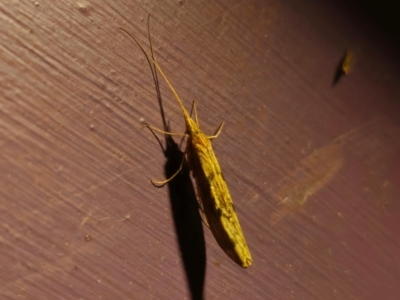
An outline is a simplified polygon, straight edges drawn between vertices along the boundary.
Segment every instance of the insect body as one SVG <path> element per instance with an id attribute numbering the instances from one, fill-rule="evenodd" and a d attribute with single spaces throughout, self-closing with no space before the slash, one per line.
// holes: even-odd
<path id="1" fill-rule="evenodd" d="M 230 194 L 219 164 L 211 145 L 211 139 L 216 138 L 221 131 L 223 122 L 219 127 L 213 136 L 207 136 L 200 130 L 197 119 L 196 108 L 195 111 L 196 121 L 191 118 L 188 112 L 183 105 L 182 101 L 153 56 L 149 56 L 139 42 L 130 34 L 121 28 L 124 31 L 136 42 L 146 57 L 151 66 L 151 61 L 163 77 L 177 100 L 182 110 L 185 121 L 187 141 L 186 151 L 188 164 L 196 181 L 197 191 L 200 204 L 210 228 L 219 245 L 231 259 L 241 266 L 245 268 L 251 265 L 252 259 L 234 208 Z M 171 178 L 159 183 L 164 184 L 173 178 L 175 174 Z"/>
<path id="2" fill-rule="evenodd" d="M 353 63 L 354 57 L 353 59 L 353 54 L 351 51 L 347 50 L 346 49 L 345 53 L 342 58 L 340 65 L 341 70 L 344 75 L 348 75 L 350 72 Z"/>
<path id="3" fill-rule="evenodd" d="M 210 138 L 199 131 L 196 135 L 189 136 L 188 141 L 187 151 L 189 166 L 191 169 L 196 182 L 198 196 L 201 200 L 201 204 L 209 226 L 218 243 L 230 258 L 243 267 L 247 267 L 251 265 L 252 259 L 243 234 L 237 215 L 236 215 L 231 197 L 220 167 L 211 145 Z"/>
<path id="4" fill-rule="evenodd" d="M 337 67 L 334 75 L 333 84 L 334 86 L 344 75 L 348 75 L 351 71 L 354 60 L 354 56 L 352 51 L 346 50 Z"/>

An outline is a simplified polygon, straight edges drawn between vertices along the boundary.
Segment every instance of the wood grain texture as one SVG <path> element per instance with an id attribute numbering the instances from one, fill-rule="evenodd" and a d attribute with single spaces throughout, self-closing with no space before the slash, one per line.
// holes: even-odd
<path id="1" fill-rule="evenodd" d="M 178 220 L 183 212 L 170 201 L 178 190 L 155 189 L 148 178 L 163 179 L 165 158 L 155 138 L 146 130 L 142 130 L 140 120 L 161 128 L 160 110 L 148 65 L 139 50 L 117 27 L 123 27 L 147 45 L 146 14 L 152 13 L 152 34 L 157 59 L 187 107 L 196 99 L 201 129 L 211 135 L 223 119 L 224 129 L 213 145 L 224 173 L 253 258 L 253 265 L 245 271 L 234 264 L 219 247 L 209 230 L 205 227 L 206 268 L 204 290 L 204 299 L 394 299 L 400 294 L 399 229 L 400 164 L 399 75 L 398 50 L 366 21 L 339 4 L 317 1 L 228 1 L 209 3 L 198 1 L 72 1 L 22 2 L 5 0 L 0 9 L 0 142 L 0 225 L 0 299 L 179 299 L 198 298 L 186 281 L 198 280 L 187 267 L 189 246 L 182 246 L 191 232 Z M 172 131 L 184 132 L 181 111 L 162 82 L 163 105 Z M 335 69 L 345 49 L 354 52 L 353 71 L 332 88 Z M 192 224 L 199 238 L 198 221 Z M 196 238 L 195 244 L 202 248 L 202 239 Z M 191 194 L 189 187 L 181 192 Z"/>

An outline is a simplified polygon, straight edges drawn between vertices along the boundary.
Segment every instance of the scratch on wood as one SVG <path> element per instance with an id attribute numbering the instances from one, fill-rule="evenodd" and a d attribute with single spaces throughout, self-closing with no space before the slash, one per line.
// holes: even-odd
<path id="1" fill-rule="evenodd" d="M 317 192 L 331 181 L 342 167 L 343 163 L 343 158 L 339 146 L 334 144 L 320 149 L 316 151 L 311 155 L 300 162 L 299 166 L 286 177 L 282 186 L 275 196 L 279 201 L 279 206 L 272 215 L 270 221 L 271 225 L 273 225 L 289 214 L 293 214 L 302 209 L 310 197 Z"/>

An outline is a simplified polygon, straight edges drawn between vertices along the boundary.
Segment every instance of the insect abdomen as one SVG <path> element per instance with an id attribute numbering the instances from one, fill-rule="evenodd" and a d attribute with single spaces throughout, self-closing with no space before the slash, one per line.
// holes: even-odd
<path id="1" fill-rule="evenodd" d="M 248 267 L 252 262 L 251 256 L 245 240 L 236 214 L 233 208 L 232 200 L 226 183 L 223 177 L 221 169 L 216 159 L 209 140 L 204 146 L 204 139 L 200 139 L 203 143 L 195 143 L 197 137 L 188 140 L 188 160 L 196 181 L 198 196 L 206 218 L 211 230 L 219 245 L 230 258 L 243 267 Z"/>

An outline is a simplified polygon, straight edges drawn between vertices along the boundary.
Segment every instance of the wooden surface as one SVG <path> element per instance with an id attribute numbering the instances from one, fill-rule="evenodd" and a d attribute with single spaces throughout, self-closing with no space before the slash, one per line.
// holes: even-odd
<path id="1" fill-rule="evenodd" d="M 1 91 L 0 106 L 0 221 L 0 299 L 201 299 L 204 292 L 204 299 L 397 299 L 400 292 L 399 198 L 400 194 L 400 106 L 398 49 L 366 19 L 340 5 L 319 1 L 225 1 L 209 4 L 203 1 L 33 1 L 5 1 L 0 9 L 0 87 Z M 187 107 L 195 100 L 202 129 L 211 135 L 223 119 L 226 123 L 221 135 L 213 144 L 232 194 L 237 212 L 253 257 L 253 265 L 246 270 L 235 265 L 220 248 L 209 230 L 201 225 L 191 184 L 186 171 L 173 186 L 157 189 L 148 182 L 150 178 L 163 179 L 166 156 L 176 164 L 181 154 L 176 148 L 173 156 L 164 155 L 157 141 L 149 131 L 141 128 L 141 120 L 162 128 L 160 111 L 149 68 L 138 48 L 117 28 L 122 26 L 147 46 L 147 14 L 152 13 L 152 37 L 157 58 Z M 174 132 L 184 132 L 183 118 L 175 100 L 162 81 L 161 86 L 166 119 Z M 332 86 L 335 70 L 346 48 L 353 51 L 355 59 L 351 73 Z"/>

